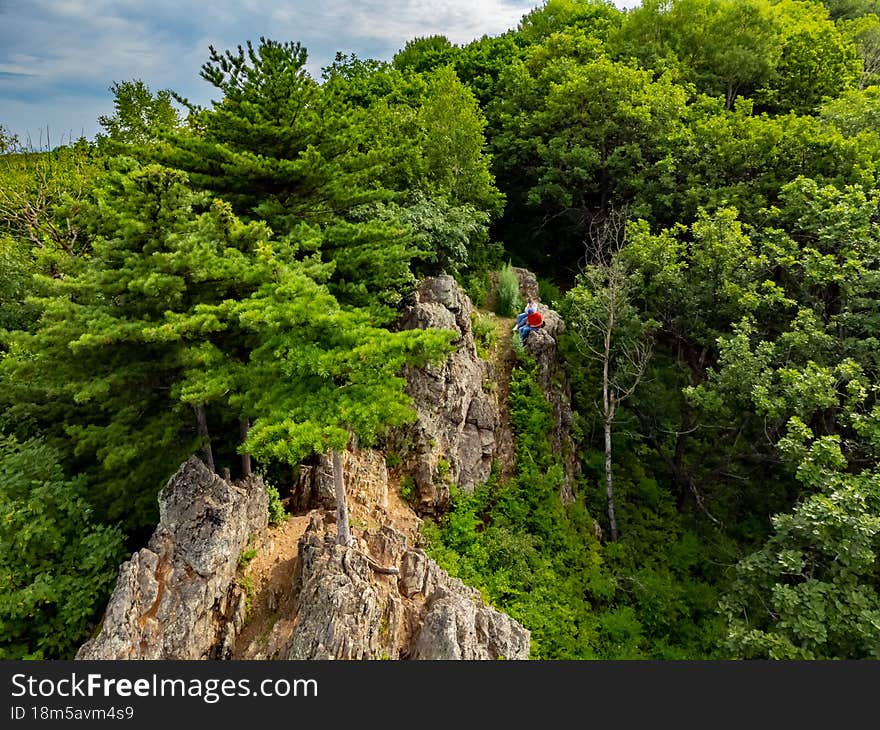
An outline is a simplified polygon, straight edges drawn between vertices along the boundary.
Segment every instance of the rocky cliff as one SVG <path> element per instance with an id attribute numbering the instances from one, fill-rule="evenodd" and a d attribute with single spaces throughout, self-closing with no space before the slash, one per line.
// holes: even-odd
<path id="1" fill-rule="evenodd" d="M 471 490 L 489 477 L 496 446 L 496 431 L 500 423 L 497 399 L 487 391 L 486 383 L 495 376 L 492 366 L 477 356 L 471 322 L 472 304 L 450 275 L 424 279 L 418 287 L 413 301 L 407 308 L 401 320 L 402 329 L 431 328 L 449 329 L 458 333 L 457 348 L 441 365 L 409 370 L 407 374 L 407 390 L 412 397 L 418 416 L 413 424 L 398 431 L 391 440 L 390 448 L 398 451 L 403 460 L 403 470 L 414 478 L 418 509 L 422 514 L 435 514 L 443 511 L 448 503 L 450 484 L 456 484 L 464 490 Z"/>
<path id="2" fill-rule="evenodd" d="M 538 377 L 542 390 L 553 409 L 554 425 L 551 436 L 554 452 L 561 457 L 564 470 L 564 481 L 561 497 L 566 503 L 574 500 L 573 488 L 575 479 L 580 471 L 580 465 L 571 435 L 571 428 L 573 417 L 571 406 L 571 394 L 569 381 L 559 358 L 558 339 L 565 329 L 564 322 L 557 312 L 539 303 L 539 309 L 544 319 L 544 327 L 529 333 L 524 343 L 524 350 L 534 357 L 538 367 Z"/>
<path id="3" fill-rule="evenodd" d="M 166 484 L 159 496 L 160 521 L 147 546 L 135 553 L 122 565 L 98 634 L 79 649 L 76 659 L 195 659 L 226 658 L 230 656 L 235 637 L 245 618 L 245 597 L 235 581 L 238 558 L 250 539 L 267 527 L 267 492 L 258 476 L 236 483 L 227 482 L 209 470 L 197 458 L 189 458 Z"/>

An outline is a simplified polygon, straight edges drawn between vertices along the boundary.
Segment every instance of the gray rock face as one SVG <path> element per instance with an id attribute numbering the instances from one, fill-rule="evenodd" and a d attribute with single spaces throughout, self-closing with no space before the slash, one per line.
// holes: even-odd
<path id="1" fill-rule="evenodd" d="M 402 329 L 429 328 L 450 329 L 458 333 L 457 348 L 442 365 L 410 370 L 407 374 L 407 390 L 413 399 L 419 417 L 415 423 L 398 431 L 391 443 L 404 457 L 404 471 L 413 476 L 418 499 L 418 511 L 428 514 L 442 512 L 448 501 L 450 483 L 469 491 L 489 477 L 496 444 L 496 430 L 499 424 L 498 406 L 493 397 L 483 390 L 489 373 L 489 364 L 477 357 L 471 322 L 472 304 L 450 275 L 424 279 L 417 289 L 415 301 L 406 311 L 401 322 Z"/>
<path id="2" fill-rule="evenodd" d="M 536 275 L 527 269 L 517 267 L 512 267 L 512 271 L 516 275 L 519 285 L 520 294 L 524 297 L 530 297 L 537 299 L 539 295 L 539 286 Z"/>
<path id="3" fill-rule="evenodd" d="M 278 626 L 270 640 L 268 658 L 309 659 L 528 659 L 531 634 L 512 618 L 482 603 L 479 593 L 448 575 L 420 549 L 410 547 L 405 536 L 387 525 L 376 531 L 365 531 L 355 545 L 347 549 L 334 544 L 335 529 L 314 513 L 310 525 L 300 542 L 301 570 L 298 577 L 298 606 L 293 631 L 287 634 Z M 390 568 L 398 570 L 395 575 L 383 571 Z"/>
<path id="4" fill-rule="evenodd" d="M 147 546 L 136 553 L 120 567 L 116 586 L 108 604 L 99 633 L 80 648 L 75 659 L 200 659 L 228 657 L 245 617 L 245 596 L 234 583 L 238 557 L 250 538 L 267 526 L 267 495 L 261 479 L 255 476 L 233 485 L 211 472 L 194 456 L 185 462 L 160 492 L 160 521 Z"/>

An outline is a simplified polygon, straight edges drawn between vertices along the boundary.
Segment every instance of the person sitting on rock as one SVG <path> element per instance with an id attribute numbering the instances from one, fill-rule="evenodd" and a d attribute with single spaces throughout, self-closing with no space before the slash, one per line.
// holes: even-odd
<path id="1" fill-rule="evenodd" d="M 524 311 L 517 315 L 516 323 L 513 328 L 514 333 L 526 322 L 527 316 L 538 311 L 538 307 L 537 302 L 533 300 L 532 296 L 528 296 L 528 299 Z"/>
<path id="2" fill-rule="evenodd" d="M 525 323 L 518 328 L 520 339 L 524 344 L 526 338 L 531 331 L 539 329 L 543 327 L 544 323 L 542 315 L 537 310 L 527 315 Z"/>

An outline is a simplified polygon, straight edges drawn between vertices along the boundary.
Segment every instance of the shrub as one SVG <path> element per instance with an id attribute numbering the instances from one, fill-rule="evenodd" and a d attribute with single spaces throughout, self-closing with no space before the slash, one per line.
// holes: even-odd
<path id="1" fill-rule="evenodd" d="M 465 277 L 461 283 L 472 303 L 476 307 L 482 307 L 486 303 L 491 286 L 489 273 L 485 271 L 472 273 Z"/>
<path id="2" fill-rule="evenodd" d="M 93 524 L 91 505 L 85 500 L 86 486 L 83 478 L 67 479 L 61 469 L 59 452 L 37 439 L 21 443 L 10 437 L 0 437 L 0 660 L 71 658 L 78 644 L 82 642 L 107 599 L 114 583 L 117 567 L 123 556 L 123 536 L 117 527 Z"/>
<path id="3" fill-rule="evenodd" d="M 472 329 L 477 349 L 478 355 L 484 359 L 490 359 L 491 352 L 498 340 L 498 331 L 495 322 L 491 317 L 483 315 L 473 309 L 471 315 Z"/>
<path id="4" fill-rule="evenodd" d="M 506 264 L 500 271 L 498 275 L 498 291 L 496 303 L 496 313 L 500 316 L 515 316 L 520 307 L 519 281 L 510 264 Z"/>
<path id="5" fill-rule="evenodd" d="M 413 477 L 408 475 L 402 479 L 401 483 L 400 492 L 401 496 L 407 503 L 412 504 L 415 500 L 415 483 Z"/>
<path id="6" fill-rule="evenodd" d="M 540 277 L 538 278 L 540 297 L 541 302 L 554 309 L 558 309 L 564 296 L 563 292 L 557 284 L 551 280 Z"/>
<path id="7" fill-rule="evenodd" d="M 284 506 L 280 498 L 279 492 L 277 488 L 270 484 L 266 484 L 266 489 L 268 497 L 268 510 L 269 516 L 268 520 L 270 525 L 276 526 L 284 522 L 288 517 Z"/>
<path id="8" fill-rule="evenodd" d="M 258 551 L 255 549 L 249 549 L 247 550 L 243 550 L 239 555 L 238 562 L 238 566 L 243 568 L 247 566 L 253 559 L 257 554 Z"/>

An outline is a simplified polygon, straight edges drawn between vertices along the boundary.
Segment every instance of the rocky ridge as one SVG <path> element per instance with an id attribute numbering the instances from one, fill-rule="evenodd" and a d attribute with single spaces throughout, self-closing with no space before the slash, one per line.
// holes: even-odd
<path id="1" fill-rule="evenodd" d="M 328 454 L 301 468 L 289 507 L 302 515 L 297 551 L 287 562 L 275 557 L 278 591 L 264 601 L 270 617 L 264 629 L 249 628 L 246 643 L 236 642 L 247 619 L 249 596 L 243 587 L 237 558 L 255 536 L 265 534 L 267 506 L 266 491 L 258 477 L 234 484 L 215 475 L 193 457 L 168 482 L 160 495 L 161 521 L 149 543 L 123 565 L 99 632 L 79 650 L 78 659 L 106 658 L 183 659 L 239 658 L 464 659 L 528 659 L 530 633 L 512 618 L 484 604 L 478 593 L 447 574 L 421 550 L 417 528 L 402 528 L 390 502 L 401 504 L 393 478 L 409 474 L 415 483 L 414 507 L 424 515 L 444 511 L 452 483 L 467 491 L 488 478 L 500 441 L 501 413 L 495 389 L 487 385 L 499 376 L 494 365 L 477 358 L 471 319 L 472 304 L 450 276 L 423 280 L 401 319 L 402 328 L 438 327 L 458 332 L 458 347 L 443 364 L 407 372 L 407 382 L 418 416 L 414 426 L 396 432 L 386 454 L 364 450 L 345 453 L 343 464 L 355 539 L 351 546 L 336 546 L 332 460 Z M 558 359 L 556 339 L 565 326 L 557 314 L 541 304 L 546 327 L 529 335 L 524 346 L 538 362 L 538 376 L 557 416 L 553 443 L 566 458 L 566 498 L 575 474 L 567 384 Z M 537 283 L 529 272 L 518 270 L 522 292 L 537 294 Z M 386 463 L 393 454 L 398 467 L 391 476 Z"/>

